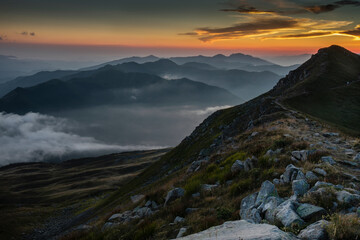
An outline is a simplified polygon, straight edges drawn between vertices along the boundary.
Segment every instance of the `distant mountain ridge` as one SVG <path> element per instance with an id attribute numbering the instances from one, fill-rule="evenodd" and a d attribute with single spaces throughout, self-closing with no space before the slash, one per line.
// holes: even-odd
<path id="1" fill-rule="evenodd" d="M 102 105 L 124 105 L 135 104 L 162 105 L 166 106 L 177 105 L 216 106 L 221 105 L 230 105 L 242 102 L 242 100 L 223 89 L 196 82 L 186 79 L 182 79 L 170 81 L 163 79 L 157 76 L 144 73 L 125 73 L 110 66 L 108 66 L 100 71 L 94 71 L 91 75 L 83 77 L 76 77 L 66 81 L 56 79 L 28 88 L 17 88 L 0 99 L 0 111 L 22 114 L 32 111 L 47 113 L 55 111 L 97 106 Z"/>

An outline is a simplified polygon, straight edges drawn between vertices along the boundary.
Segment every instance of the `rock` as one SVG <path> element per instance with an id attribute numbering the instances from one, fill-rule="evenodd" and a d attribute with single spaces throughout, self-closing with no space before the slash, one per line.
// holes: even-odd
<path id="1" fill-rule="evenodd" d="M 300 232 L 298 236 L 297 237 L 303 240 L 325 240 L 329 239 L 326 230 L 326 228 L 329 224 L 329 222 L 325 220 L 320 220 L 308 226 Z"/>
<path id="2" fill-rule="evenodd" d="M 355 151 L 351 149 L 345 149 L 344 151 L 345 155 L 354 155 L 355 153 Z"/>
<path id="3" fill-rule="evenodd" d="M 256 193 L 251 194 L 246 197 L 241 201 L 240 210 L 240 215 L 241 219 L 248 220 L 255 222 L 260 222 L 261 220 L 260 213 L 255 207 L 255 202 L 258 195 L 257 191 Z"/>
<path id="4" fill-rule="evenodd" d="M 355 161 L 360 161 L 360 153 L 357 153 L 355 157 L 352 159 Z"/>
<path id="5" fill-rule="evenodd" d="M 103 225 L 102 230 L 103 231 L 104 231 L 108 229 L 119 225 L 119 223 L 107 222 Z"/>
<path id="6" fill-rule="evenodd" d="M 178 233 L 176 238 L 180 238 L 186 233 L 187 229 L 187 228 L 184 227 L 180 229 Z"/>
<path id="7" fill-rule="evenodd" d="M 265 154 L 265 156 L 270 157 L 274 156 L 276 153 L 271 149 L 269 149 Z"/>
<path id="8" fill-rule="evenodd" d="M 306 221 L 314 220 L 315 221 L 322 219 L 322 216 L 327 214 L 325 213 L 327 213 L 325 209 L 321 207 L 316 206 L 306 203 L 302 203 L 304 204 L 300 204 L 300 206 L 296 209 L 296 213 L 303 219 Z"/>
<path id="9" fill-rule="evenodd" d="M 326 163 L 330 163 L 328 164 L 333 165 L 336 163 L 334 159 L 333 160 L 332 156 L 324 156 L 320 158 L 322 159 L 321 160 Z"/>
<path id="10" fill-rule="evenodd" d="M 310 187 L 306 180 L 304 179 L 300 179 L 302 180 L 294 180 L 292 183 L 292 188 L 294 195 L 298 196 L 302 196 L 308 191 Z"/>
<path id="11" fill-rule="evenodd" d="M 273 178 L 273 184 L 278 185 L 282 184 L 281 183 L 280 179 L 275 178 L 274 180 Z"/>
<path id="12" fill-rule="evenodd" d="M 202 190 L 205 191 L 211 191 L 215 188 L 219 186 L 218 184 L 202 184 L 201 187 Z"/>
<path id="13" fill-rule="evenodd" d="M 317 181 L 319 178 L 311 171 L 307 171 L 305 176 L 308 181 L 311 182 Z"/>
<path id="14" fill-rule="evenodd" d="M 326 137 L 338 137 L 339 135 L 339 133 L 327 132 L 323 133 L 323 136 Z"/>
<path id="15" fill-rule="evenodd" d="M 343 204 L 349 205 L 352 204 L 358 204 L 360 201 L 360 195 L 354 194 L 352 194 L 344 190 L 336 192 L 336 197 L 338 201 L 339 202 Z"/>
<path id="16" fill-rule="evenodd" d="M 317 168 L 313 169 L 313 171 L 314 172 L 325 177 L 327 175 L 326 171 L 320 168 Z"/>
<path id="17" fill-rule="evenodd" d="M 154 209 L 158 209 L 159 208 L 158 204 L 154 201 L 152 201 L 151 208 Z"/>
<path id="18" fill-rule="evenodd" d="M 187 173 L 190 173 L 197 172 L 202 166 L 207 164 L 208 162 L 207 158 L 204 159 L 200 160 L 199 160 L 192 162 L 192 163 L 188 169 L 187 168 Z"/>
<path id="19" fill-rule="evenodd" d="M 300 169 L 297 173 L 295 180 L 306 180 L 306 178 L 304 174 Z"/>
<path id="20" fill-rule="evenodd" d="M 262 210 L 261 210 L 264 215 L 265 212 L 265 219 L 269 222 L 273 224 L 275 224 L 275 209 L 284 201 L 280 198 L 276 197 L 269 197 L 265 202 L 265 203 L 262 208 Z"/>
<path id="21" fill-rule="evenodd" d="M 232 166 L 231 168 L 231 172 L 233 173 L 237 173 L 243 170 L 244 170 L 244 163 L 242 161 L 238 160 L 236 160 Z"/>
<path id="22" fill-rule="evenodd" d="M 145 203 L 145 207 L 151 207 L 152 203 L 152 202 L 153 201 L 149 200 Z"/>
<path id="23" fill-rule="evenodd" d="M 277 197 L 278 197 L 278 194 L 274 184 L 267 180 L 262 183 L 262 184 L 259 192 L 256 199 L 255 203 L 255 207 L 259 207 L 262 203 L 264 203 L 267 198 L 272 196 Z"/>
<path id="24" fill-rule="evenodd" d="M 293 160 L 300 161 L 306 161 L 308 157 L 309 153 L 309 151 L 307 150 L 303 150 L 299 151 L 292 151 L 291 154 Z"/>
<path id="25" fill-rule="evenodd" d="M 245 171 L 249 171 L 254 168 L 257 164 L 258 160 L 255 156 L 252 156 L 252 158 L 247 158 L 244 162 L 244 169 Z"/>
<path id="26" fill-rule="evenodd" d="M 175 188 L 171 190 L 167 193 L 167 195 L 165 201 L 164 206 L 166 206 L 166 204 L 170 202 L 175 200 L 176 199 L 181 197 L 184 196 L 185 192 L 182 188 Z"/>
<path id="27" fill-rule="evenodd" d="M 252 138 L 258 135 L 260 133 L 256 132 L 253 132 L 250 136 L 250 138 Z"/>
<path id="28" fill-rule="evenodd" d="M 185 211 L 186 214 L 190 214 L 198 210 L 200 208 L 186 208 Z"/>
<path id="29" fill-rule="evenodd" d="M 133 195 L 135 196 L 131 196 L 130 198 L 133 203 L 137 203 L 145 198 L 145 196 L 143 195 Z"/>
<path id="30" fill-rule="evenodd" d="M 265 224 L 254 224 L 244 220 L 239 220 L 237 221 L 232 221 L 226 222 L 221 225 L 212 227 L 204 231 L 181 238 L 181 240 L 240 240 L 238 239 L 245 240 L 293 240 L 298 239 L 291 234 L 282 231 L 277 227 L 273 225 Z"/>
<path id="31" fill-rule="evenodd" d="M 208 148 L 204 149 L 202 149 L 199 153 L 199 157 L 206 157 L 210 155 L 211 150 Z"/>
<path id="32" fill-rule="evenodd" d="M 283 179 L 283 182 L 288 183 L 289 183 L 296 179 L 297 176 L 299 171 L 300 171 L 300 168 L 295 167 L 293 164 L 289 164 L 286 168 L 286 169 L 281 178 L 282 181 Z"/>
<path id="33" fill-rule="evenodd" d="M 198 192 L 193 194 L 192 193 L 192 197 L 196 198 L 199 197 L 200 197 L 200 192 Z"/>
<path id="34" fill-rule="evenodd" d="M 142 208 L 137 209 L 132 212 L 141 218 L 147 217 L 153 214 L 152 210 L 150 208 L 146 207 L 142 207 Z"/>
<path id="35" fill-rule="evenodd" d="M 182 223 L 185 222 L 185 219 L 179 216 L 177 216 L 174 220 L 174 224 Z"/>
<path id="36" fill-rule="evenodd" d="M 296 214 L 295 207 L 296 207 L 294 201 L 290 200 L 287 200 L 279 205 L 275 210 L 275 219 L 282 223 L 283 226 L 288 227 L 292 226 L 294 224 L 300 225 L 301 226 L 305 224 L 304 222 L 297 213 Z"/>

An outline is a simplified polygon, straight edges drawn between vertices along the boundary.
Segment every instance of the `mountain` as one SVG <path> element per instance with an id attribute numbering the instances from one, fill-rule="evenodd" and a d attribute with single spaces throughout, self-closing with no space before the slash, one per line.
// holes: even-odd
<path id="1" fill-rule="evenodd" d="M 318 53 L 296 70 L 291 72 L 284 78 L 280 80 L 273 90 L 271 94 L 280 94 L 282 101 L 287 105 L 310 115 L 327 121 L 354 132 L 360 132 L 360 56 L 338 46 L 332 46 L 328 48 L 320 49 Z"/>
<path id="2" fill-rule="evenodd" d="M 223 88 L 240 97 L 243 99 L 248 100 L 261 94 L 272 88 L 281 77 L 271 72 L 251 72 L 240 70 L 228 70 L 218 69 L 210 65 L 204 63 L 190 62 L 180 65 L 176 64 L 170 60 L 166 59 L 161 59 L 154 62 L 149 62 L 141 64 L 135 62 L 131 62 L 115 65 L 116 69 L 126 72 L 139 72 L 157 75 L 166 79 L 173 79 L 186 78 Z M 17 87 L 29 87 L 54 79 L 68 80 L 74 78 L 83 78 L 88 77 L 96 72 L 105 70 L 113 65 L 107 65 L 104 67 L 93 70 L 75 71 L 65 71 L 41 72 L 31 76 L 23 77 L 18 78 L 0 85 L 0 98 Z"/>
<path id="3" fill-rule="evenodd" d="M 22 88 L 34 86 L 52 79 L 58 79 L 76 73 L 76 71 L 68 70 L 67 71 L 63 70 L 58 70 L 56 71 L 42 71 L 30 76 L 18 77 L 13 80 L 0 84 L 0 97 L 2 97 L 11 91 L 17 88 L 18 87 L 22 87 Z"/>
<path id="4" fill-rule="evenodd" d="M 78 69 L 81 71 L 94 70 L 103 67 L 107 65 L 115 65 L 129 62 L 133 62 L 140 63 L 153 62 L 159 60 L 160 58 L 153 55 L 148 55 L 150 56 L 142 57 L 132 57 L 115 60 L 101 64 L 89 67 Z"/>
<path id="5" fill-rule="evenodd" d="M 301 55 L 277 56 L 265 57 L 265 59 L 269 60 L 269 61 L 279 65 L 286 66 L 301 64 L 305 62 L 310 59 L 312 55 L 310 54 L 301 54 Z"/>
<path id="6" fill-rule="evenodd" d="M 161 78 L 157 76 L 143 73 L 127 73 L 117 70 L 110 66 L 108 66 L 103 69 L 94 72 L 92 75 L 81 78 L 75 78 L 65 81 L 55 79 L 29 88 L 17 88 L 6 95 L 0 100 L 0 111 L 16 113 L 25 113 L 30 111 L 43 112 L 47 113 L 56 111 L 103 105 L 122 105 L 135 104 L 158 105 L 170 106 L 171 105 L 192 105 L 203 106 L 235 104 L 241 100 L 224 89 L 185 79 L 169 81 Z"/>
<path id="7" fill-rule="evenodd" d="M 201 63 L 188 63 L 181 65 L 179 65 L 167 59 L 162 59 L 155 62 L 151 62 L 142 64 L 135 63 L 133 62 L 116 65 L 115 68 L 125 72 L 140 72 L 154 74 L 162 77 L 166 79 L 170 79 L 187 78 L 214 86 L 221 87 L 242 98 L 242 99 L 249 100 L 271 89 L 280 78 L 280 76 L 268 71 L 260 72 L 251 72 L 240 70 L 234 70 L 212 69 L 209 65 Z"/>

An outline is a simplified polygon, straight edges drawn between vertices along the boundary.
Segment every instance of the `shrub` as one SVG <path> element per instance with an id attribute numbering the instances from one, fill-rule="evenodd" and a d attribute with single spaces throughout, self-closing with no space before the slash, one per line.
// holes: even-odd
<path id="1" fill-rule="evenodd" d="M 274 163 L 273 159 L 271 159 L 267 156 L 261 156 L 258 160 L 258 165 L 260 168 L 265 169 L 272 167 L 274 164 Z"/>
<path id="2" fill-rule="evenodd" d="M 220 165 L 222 167 L 223 167 L 230 165 L 230 166 L 237 160 L 244 160 L 246 156 L 246 153 L 241 152 L 237 152 L 233 154 L 226 158 Z"/>
<path id="3" fill-rule="evenodd" d="M 252 179 L 250 178 L 245 178 L 247 179 L 243 179 L 231 185 L 230 190 L 230 192 L 232 196 L 236 196 L 251 189 L 252 183 Z"/>
<path id="4" fill-rule="evenodd" d="M 188 179 L 186 185 L 184 187 L 185 193 L 188 197 L 189 196 L 194 193 L 199 192 L 201 188 L 201 183 L 202 183 L 199 177 L 195 176 L 197 177 L 192 177 Z"/>
<path id="5" fill-rule="evenodd" d="M 309 155 L 307 161 L 314 163 L 318 163 L 321 159 L 321 157 L 329 155 L 330 154 L 326 151 L 317 151 Z"/>
<path id="6" fill-rule="evenodd" d="M 331 187 L 326 187 L 322 188 L 325 190 L 321 191 L 316 191 L 307 193 L 302 199 L 303 202 L 311 203 L 311 204 L 322 207 L 328 211 L 332 209 L 333 205 L 333 202 L 336 202 L 336 195 L 335 190 Z"/>
<path id="7" fill-rule="evenodd" d="M 153 238 L 157 228 L 157 226 L 155 222 L 153 222 L 151 223 L 145 224 L 145 226 L 141 227 L 135 232 L 134 237 L 135 240 L 144 240 L 151 239 Z"/>
<path id="8" fill-rule="evenodd" d="M 231 209 L 225 207 L 221 207 L 217 209 L 217 218 L 220 220 L 227 220 L 231 219 L 233 212 Z"/>
<path id="9" fill-rule="evenodd" d="M 275 149 L 284 148 L 292 144 L 293 142 L 293 140 L 289 138 L 281 138 L 276 140 L 275 140 L 272 146 L 271 145 L 271 149 Z"/>
<path id="10" fill-rule="evenodd" d="M 330 217 L 330 223 L 327 227 L 326 229 L 328 233 L 330 238 L 335 240 L 340 239 L 359 239 L 360 237 L 360 219 L 355 215 L 349 215 L 335 214 Z"/>

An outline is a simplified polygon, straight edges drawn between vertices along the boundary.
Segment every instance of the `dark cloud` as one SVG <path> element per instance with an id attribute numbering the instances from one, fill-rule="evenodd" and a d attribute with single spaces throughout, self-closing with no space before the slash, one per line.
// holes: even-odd
<path id="1" fill-rule="evenodd" d="M 248 6 L 250 7 L 243 5 L 245 6 L 240 6 L 234 9 L 222 9 L 219 11 L 230 12 L 234 12 L 250 14 L 266 14 L 266 13 L 270 14 L 277 13 L 274 11 L 264 11 L 254 8 L 256 7 Z"/>
<path id="2" fill-rule="evenodd" d="M 35 32 L 30 32 L 29 35 L 31 36 L 35 36 Z"/>
<path id="3" fill-rule="evenodd" d="M 339 1 L 335 2 L 335 4 L 342 5 L 353 5 L 360 6 L 360 1 L 346 0 L 341 0 L 343 1 Z"/>
<path id="4" fill-rule="evenodd" d="M 0 36 L 0 41 L 3 40 L 2 36 Z"/>
<path id="5" fill-rule="evenodd" d="M 28 32 L 26 31 L 24 31 L 19 34 L 26 36 L 28 35 Z"/>
<path id="6" fill-rule="evenodd" d="M 304 38 L 317 37 L 324 36 L 332 34 L 332 32 L 308 32 L 310 33 L 293 34 L 285 35 L 278 37 L 281 38 Z"/>
<path id="7" fill-rule="evenodd" d="M 279 29 L 291 28 L 299 26 L 299 22 L 295 19 L 285 18 L 271 17 L 273 18 L 257 18 L 250 22 L 238 24 L 234 25 L 230 27 L 218 28 L 208 28 L 210 27 L 199 28 L 195 31 L 202 37 L 198 38 L 202 41 L 206 42 L 214 40 L 225 39 L 230 39 L 248 35 L 252 35 Z"/>
<path id="8" fill-rule="evenodd" d="M 21 35 L 26 36 L 35 36 L 35 32 L 32 32 L 24 31 L 20 33 Z"/>
<path id="9" fill-rule="evenodd" d="M 357 25 L 354 30 L 349 30 L 340 32 L 341 34 L 352 35 L 350 36 L 360 37 L 360 25 Z"/>
<path id="10" fill-rule="evenodd" d="M 306 10 L 312 13 L 318 14 L 328 12 L 330 12 L 340 7 L 340 5 L 332 4 L 329 4 L 325 5 L 319 5 L 309 6 L 305 7 Z"/>

